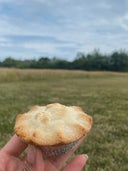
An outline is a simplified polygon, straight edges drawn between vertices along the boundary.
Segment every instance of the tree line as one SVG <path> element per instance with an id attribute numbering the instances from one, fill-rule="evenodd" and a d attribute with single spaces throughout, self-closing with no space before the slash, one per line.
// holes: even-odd
<path id="1" fill-rule="evenodd" d="M 78 70 L 97 71 L 116 71 L 127 72 L 128 70 L 128 53 L 124 51 L 115 51 L 112 53 L 108 55 L 109 54 L 101 54 L 99 50 L 95 50 L 91 53 L 87 54 L 85 54 L 81 52 L 77 53 L 77 54 L 73 61 L 70 61 L 54 57 L 51 59 L 47 57 L 40 57 L 37 61 L 36 59 L 26 60 L 21 60 L 15 59 L 12 57 L 8 57 L 4 59 L 4 60 L 0 62 L 0 67 L 26 68 L 43 69 L 73 69 Z"/>

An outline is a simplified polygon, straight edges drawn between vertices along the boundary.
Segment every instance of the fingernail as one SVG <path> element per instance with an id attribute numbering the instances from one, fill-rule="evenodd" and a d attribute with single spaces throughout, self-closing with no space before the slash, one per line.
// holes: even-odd
<path id="1" fill-rule="evenodd" d="M 84 156 L 86 159 L 87 161 L 88 159 L 88 155 L 86 154 L 84 154 Z"/>
<path id="2" fill-rule="evenodd" d="M 35 161 L 36 149 L 34 146 L 30 145 L 29 144 L 27 156 L 27 160 L 31 165 L 34 164 Z"/>

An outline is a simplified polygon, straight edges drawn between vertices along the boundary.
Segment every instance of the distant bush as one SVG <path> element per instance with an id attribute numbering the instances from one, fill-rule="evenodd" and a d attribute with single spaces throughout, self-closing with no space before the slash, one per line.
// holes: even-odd
<path id="1" fill-rule="evenodd" d="M 109 55 L 105 55 L 101 53 L 100 52 L 99 50 L 95 50 L 91 53 L 86 55 L 85 54 L 80 52 L 76 55 L 75 59 L 71 62 L 63 59 L 55 58 L 55 57 L 51 59 L 47 57 L 41 57 L 37 60 L 32 60 L 34 59 L 28 60 L 19 60 L 15 59 L 12 57 L 8 57 L 2 62 L 0 62 L 0 67 L 7 67 L 12 68 L 10 67 L 17 68 L 27 68 L 46 69 L 75 69 L 79 70 L 98 71 L 120 71 L 127 72 L 128 70 L 128 53 L 127 53 L 124 51 L 116 51 Z"/>

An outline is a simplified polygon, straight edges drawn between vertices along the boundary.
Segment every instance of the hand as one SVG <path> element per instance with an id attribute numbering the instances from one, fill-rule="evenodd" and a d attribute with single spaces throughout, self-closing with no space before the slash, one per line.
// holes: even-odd
<path id="1" fill-rule="evenodd" d="M 28 146 L 27 144 L 23 142 L 15 135 L 9 140 L 9 141 L 0 151 L 0 171 L 59 171 L 63 167 L 67 160 L 73 153 L 78 147 L 81 144 L 82 140 L 80 140 L 76 146 L 69 152 L 63 155 L 56 157 L 51 157 L 46 160 L 43 159 L 41 150 L 38 148 L 31 145 Z M 63 171 L 81 171 L 84 166 L 86 163 L 87 159 L 87 155 L 77 155 L 74 159 L 67 164 L 63 169 Z M 28 147 L 27 153 L 22 159 L 18 157 L 22 154 L 21 153 Z"/>

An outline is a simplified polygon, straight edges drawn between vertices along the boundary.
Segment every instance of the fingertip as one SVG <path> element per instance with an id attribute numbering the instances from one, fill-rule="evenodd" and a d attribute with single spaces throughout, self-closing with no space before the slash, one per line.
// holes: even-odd
<path id="1" fill-rule="evenodd" d="M 81 155 L 77 155 L 74 159 L 75 160 L 81 165 L 85 165 L 88 159 L 88 155 L 86 154 L 79 154 Z"/>
<path id="2" fill-rule="evenodd" d="M 87 154 L 83 154 L 84 158 L 85 156 L 86 162 L 88 159 L 88 155 Z"/>
<path id="3" fill-rule="evenodd" d="M 70 162 L 64 169 L 64 171 L 71 171 L 71 170 L 75 171 L 82 170 L 82 169 L 86 164 L 88 157 L 87 155 L 83 154 L 79 155 L 78 155 L 72 160 Z"/>

